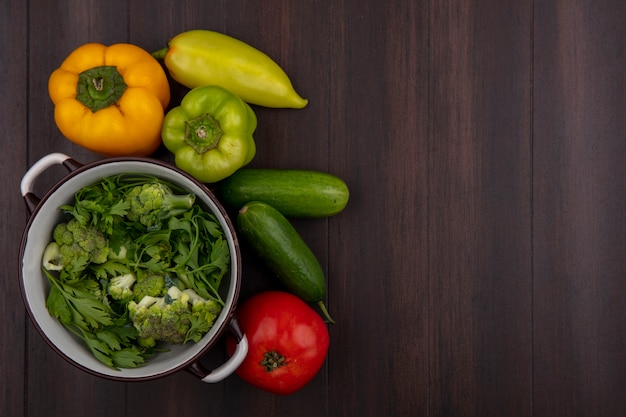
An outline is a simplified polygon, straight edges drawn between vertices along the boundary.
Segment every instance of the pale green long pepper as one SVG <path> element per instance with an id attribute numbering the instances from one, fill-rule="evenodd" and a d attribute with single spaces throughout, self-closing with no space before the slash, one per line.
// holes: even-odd
<path id="1" fill-rule="evenodd" d="M 304 108 L 309 101 L 301 97 L 294 88 L 290 79 L 282 68 L 266 54 L 244 42 L 224 34 L 206 30 L 192 30 L 179 34 L 170 40 L 167 47 L 153 53 L 154 58 L 162 59 L 172 78 L 184 86 L 191 88 L 207 85 L 217 85 L 239 96 L 247 103 L 272 108 Z"/>

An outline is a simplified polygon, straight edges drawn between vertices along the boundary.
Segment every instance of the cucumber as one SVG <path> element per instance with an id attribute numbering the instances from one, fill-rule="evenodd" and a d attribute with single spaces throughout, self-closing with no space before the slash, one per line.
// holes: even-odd
<path id="1" fill-rule="evenodd" d="M 237 171 L 219 184 L 217 192 L 222 203 L 231 208 L 237 210 L 250 201 L 259 201 L 267 203 L 287 217 L 314 218 L 327 217 L 337 214 L 343 210 L 347 204 L 349 197 L 349 191 L 345 182 L 340 178 L 331 174 L 317 171 L 290 169 L 263 169 L 245 168 Z"/>
<path id="2" fill-rule="evenodd" d="M 253 201 L 245 204 L 238 212 L 236 222 L 238 230 L 246 239 L 266 264 L 276 275 L 287 289 L 308 303 L 317 303 L 326 318 L 327 322 L 334 323 L 327 310 L 322 300 L 326 292 L 326 284 L 325 275 L 317 258 L 286 217 L 273 207 L 263 202 Z"/>

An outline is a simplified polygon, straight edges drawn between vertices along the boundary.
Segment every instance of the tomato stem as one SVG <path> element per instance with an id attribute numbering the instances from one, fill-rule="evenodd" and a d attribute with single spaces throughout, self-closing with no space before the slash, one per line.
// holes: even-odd
<path id="1" fill-rule="evenodd" d="M 278 352 L 274 350 L 264 353 L 264 359 L 259 363 L 264 367 L 267 372 L 270 372 L 278 368 L 287 364 L 285 357 Z"/>

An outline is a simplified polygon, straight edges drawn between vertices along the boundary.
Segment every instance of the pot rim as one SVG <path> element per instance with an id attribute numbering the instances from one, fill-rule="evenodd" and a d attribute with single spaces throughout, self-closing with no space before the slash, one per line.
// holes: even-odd
<path id="1" fill-rule="evenodd" d="M 32 209 L 22 235 L 18 260 L 19 264 L 19 280 L 21 296 L 31 321 L 39 333 L 50 347 L 65 360 L 83 371 L 96 376 L 118 381 L 143 381 L 157 379 L 185 369 L 202 378 L 202 373 L 210 374 L 202 366 L 199 361 L 226 331 L 230 330 L 237 339 L 246 338 L 240 332 L 236 323 L 235 312 L 240 293 L 241 279 L 241 260 L 239 243 L 234 225 L 224 207 L 217 199 L 212 191 L 206 185 L 182 170 L 164 161 L 148 157 L 113 157 L 98 160 L 84 164 L 79 163 L 68 157 L 70 161 L 67 166 L 71 170 L 47 190 L 41 198 L 23 195 L 28 207 Z M 24 258 L 28 240 L 29 231 L 48 200 L 69 180 L 100 166 L 116 163 L 137 163 L 153 166 L 157 171 L 166 170 L 189 181 L 201 190 L 207 199 L 211 201 L 218 214 L 226 227 L 222 226 L 228 234 L 232 240 L 231 255 L 231 269 L 230 286 L 227 293 L 232 294 L 230 305 L 226 305 L 214 325 L 216 329 L 211 337 L 205 337 L 199 343 L 204 345 L 189 358 L 164 370 L 144 375 L 132 376 L 115 375 L 101 372 L 91 368 L 74 359 L 53 342 L 37 319 L 29 301 L 25 284 L 24 265 Z M 141 368 L 149 366 L 151 358 Z M 160 176 L 158 171 L 150 175 Z M 236 268 L 235 274 L 231 273 L 233 268 Z M 185 185 L 176 183 L 186 189 Z M 99 179 L 93 179 L 94 183 Z"/>

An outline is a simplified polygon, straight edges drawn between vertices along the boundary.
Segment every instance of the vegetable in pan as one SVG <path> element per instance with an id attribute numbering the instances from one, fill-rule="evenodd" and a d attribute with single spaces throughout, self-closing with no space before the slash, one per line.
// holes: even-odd
<path id="1" fill-rule="evenodd" d="M 46 304 L 47 310 L 69 330 L 83 340 L 97 359 L 113 369 L 139 367 L 156 352 L 165 348 L 164 343 L 198 342 L 211 327 L 224 305 L 218 291 L 223 276 L 229 271 L 230 253 L 222 228 L 215 217 L 201 208 L 195 201 L 195 196 L 155 177 L 139 175 L 116 175 L 77 191 L 73 204 L 60 207 L 68 218 L 56 226 L 43 256 L 42 267 L 51 285 Z"/>

